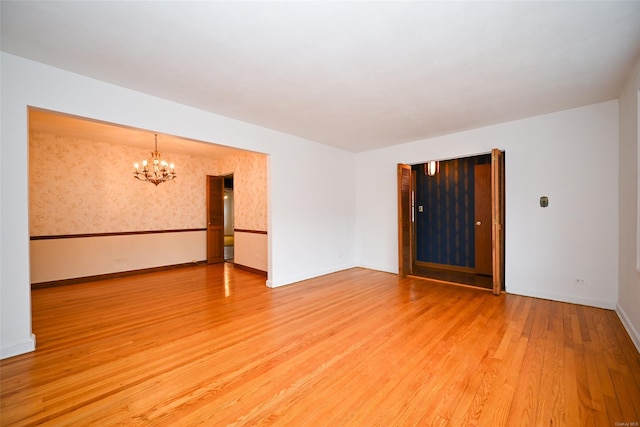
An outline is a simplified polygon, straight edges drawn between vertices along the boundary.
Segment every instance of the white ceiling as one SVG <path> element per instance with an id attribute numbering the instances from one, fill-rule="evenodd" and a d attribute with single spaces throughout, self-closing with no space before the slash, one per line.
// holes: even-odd
<path id="1" fill-rule="evenodd" d="M 10 1 L 1 0 L 1 50 L 135 90 L 355 152 L 407 142 L 617 98 L 640 52 L 640 1 L 456 2 L 352 2 L 254 2 Z"/>

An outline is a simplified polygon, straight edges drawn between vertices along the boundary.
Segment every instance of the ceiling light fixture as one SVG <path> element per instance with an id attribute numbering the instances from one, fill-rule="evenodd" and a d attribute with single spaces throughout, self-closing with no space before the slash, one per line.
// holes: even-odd
<path id="1" fill-rule="evenodd" d="M 424 171 L 426 175 L 431 176 L 435 176 L 439 171 L 439 162 L 437 161 L 430 161 L 424 164 Z"/>
<path id="2" fill-rule="evenodd" d="M 155 149 L 151 152 L 151 156 L 149 159 L 142 161 L 142 167 L 140 170 L 138 162 L 134 164 L 135 171 L 133 176 L 138 180 L 152 183 L 156 186 L 161 183 L 173 180 L 177 176 L 174 170 L 174 164 L 170 164 L 166 161 L 161 159 L 161 154 L 157 149 L 157 134 L 154 134 L 155 138 Z"/>

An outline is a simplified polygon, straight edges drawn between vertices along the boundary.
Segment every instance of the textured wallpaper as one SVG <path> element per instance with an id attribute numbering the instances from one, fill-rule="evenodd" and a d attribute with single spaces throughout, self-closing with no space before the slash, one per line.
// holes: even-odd
<path id="1" fill-rule="evenodd" d="M 444 161 L 440 161 L 440 171 L 435 177 L 426 176 L 419 166 L 416 176 L 416 204 L 424 206 L 424 211 L 416 214 L 416 259 L 420 261 L 474 268 L 475 264 L 475 209 L 474 166 L 480 164 L 491 164 L 491 154 L 482 155 Z"/>
<path id="2" fill-rule="evenodd" d="M 268 220 L 267 216 L 268 206 L 267 163 L 267 155 L 248 152 L 240 152 L 236 155 L 219 160 L 219 170 L 221 175 L 234 174 L 234 228 L 261 231 L 268 231 Z"/>
<path id="3" fill-rule="evenodd" d="M 220 175 L 220 166 L 218 161 L 164 152 L 163 156 L 175 164 L 178 177 L 173 181 L 156 186 L 133 179 L 133 163 L 139 162 L 148 156 L 148 150 L 43 134 L 31 134 L 29 146 L 29 168 L 30 234 L 34 236 L 198 228 L 204 228 L 206 224 L 206 175 Z M 266 156 L 240 153 L 220 163 L 232 168 L 238 188 L 234 191 L 236 228 L 266 229 Z M 255 183 L 259 183 L 260 188 L 255 188 Z"/>

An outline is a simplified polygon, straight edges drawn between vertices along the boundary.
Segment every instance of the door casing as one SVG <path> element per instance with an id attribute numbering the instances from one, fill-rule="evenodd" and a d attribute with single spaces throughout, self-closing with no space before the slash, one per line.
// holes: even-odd
<path id="1" fill-rule="evenodd" d="M 504 152 L 498 149 L 491 149 L 491 231 L 492 248 L 493 292 L 496 296 L 504 290 L 505 236 L 504 220 L 505 216 L 505 170 Z M 415 194 L 415 182 L 412 177 L 411 166 L 406 164 L 397 164 L 398 202 L 398 238 L 399 274 L 402 278 L 412 273 L 413 255 L 415 251 L 414 231 L 413 229 L 415 210 L 413 195 Z"/>

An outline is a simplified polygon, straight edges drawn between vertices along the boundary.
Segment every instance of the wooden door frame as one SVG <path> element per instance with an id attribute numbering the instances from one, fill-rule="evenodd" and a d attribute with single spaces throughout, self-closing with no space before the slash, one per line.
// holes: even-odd
<path id="1" fill-rule="evenodd" d="M 496 296 L 504 290 L 505 264 L 505 230 L 504 226 L 505 212 L 505 174 L 504 151 L 496 149 L 492 149 L 491 156 L 491 175 L 492 197 L 492 247 L 493 269 L 493 292 Z"/>
<path id="2" fill-rule="evenodd" d="M 231 210 L 232 214 L 229 215 L 226 209 L 226 198 L 225 191 L 230 190 L 232 194 L 234 190 L 233 183 L 234 171 L 225 175 L 221 175 L 223 179 L 223 198 L 222 202 L 223 206 L 223 239 L 225 239 L 227 235 L 226 232 L 226 223 L 229 219 L 232 221 L 231 228 L 232 237 L 235 237 L 235 230 L 234 226 L 235 216 L 235 196 L 232 197 Z M 225 250 L 226 247 L 223 241 L 223 257 L 225 262 L 229 262 L 229 260 L 233 260 L 233 257 L 229 258 L 226 257 Z M 231 182 L 231 186 L 227 188 L 227 181 L 230 177 Z M 235 241 L 233 246 L 235 251 Z"/>
<path id="3" fill-rule="evenodd" d="M 404 277 L 412 273 L 414 255 L 413 254 L 415 245 L 413 231 L 414 208 L 413 204 L 415 196 L 413 175 L 411 166 L 404 164 L 397 164 L 397 174 L 398 196 L 397 202 L 398 214 L 398 271 L 400 276 Z M 406 239 L 409 239 L 408 245 Z"/>
<path id="4" fill-rule="evenodd" d="M 492 175 L 492 253 L 493 275 L 493 292 L 496 296 L 504 290 L 505 266 L 505 229 L 504 225 L 505 211 L 505 178 L 504 151 L 497 149 L 492 149 L 491 153 Z M 404 164 L 397 164 L 397 195 L 398 217 L 398 270 L 401 277 L 412 273 L 413 257 L 415 250 L 414 225 L 413 221 L 415 213 L 414 199 L 415 195 L 415 187 L 410 165 Z M 407 169 L 409 173 L 409 185 L 403 188 L 403 178 L 407 177 Z M 409 238 L 409 254 L 406 255 L 407 248 L 406 238 Z M 410 263 L 406 263 L 407 255 L 409 255 Z"/>

